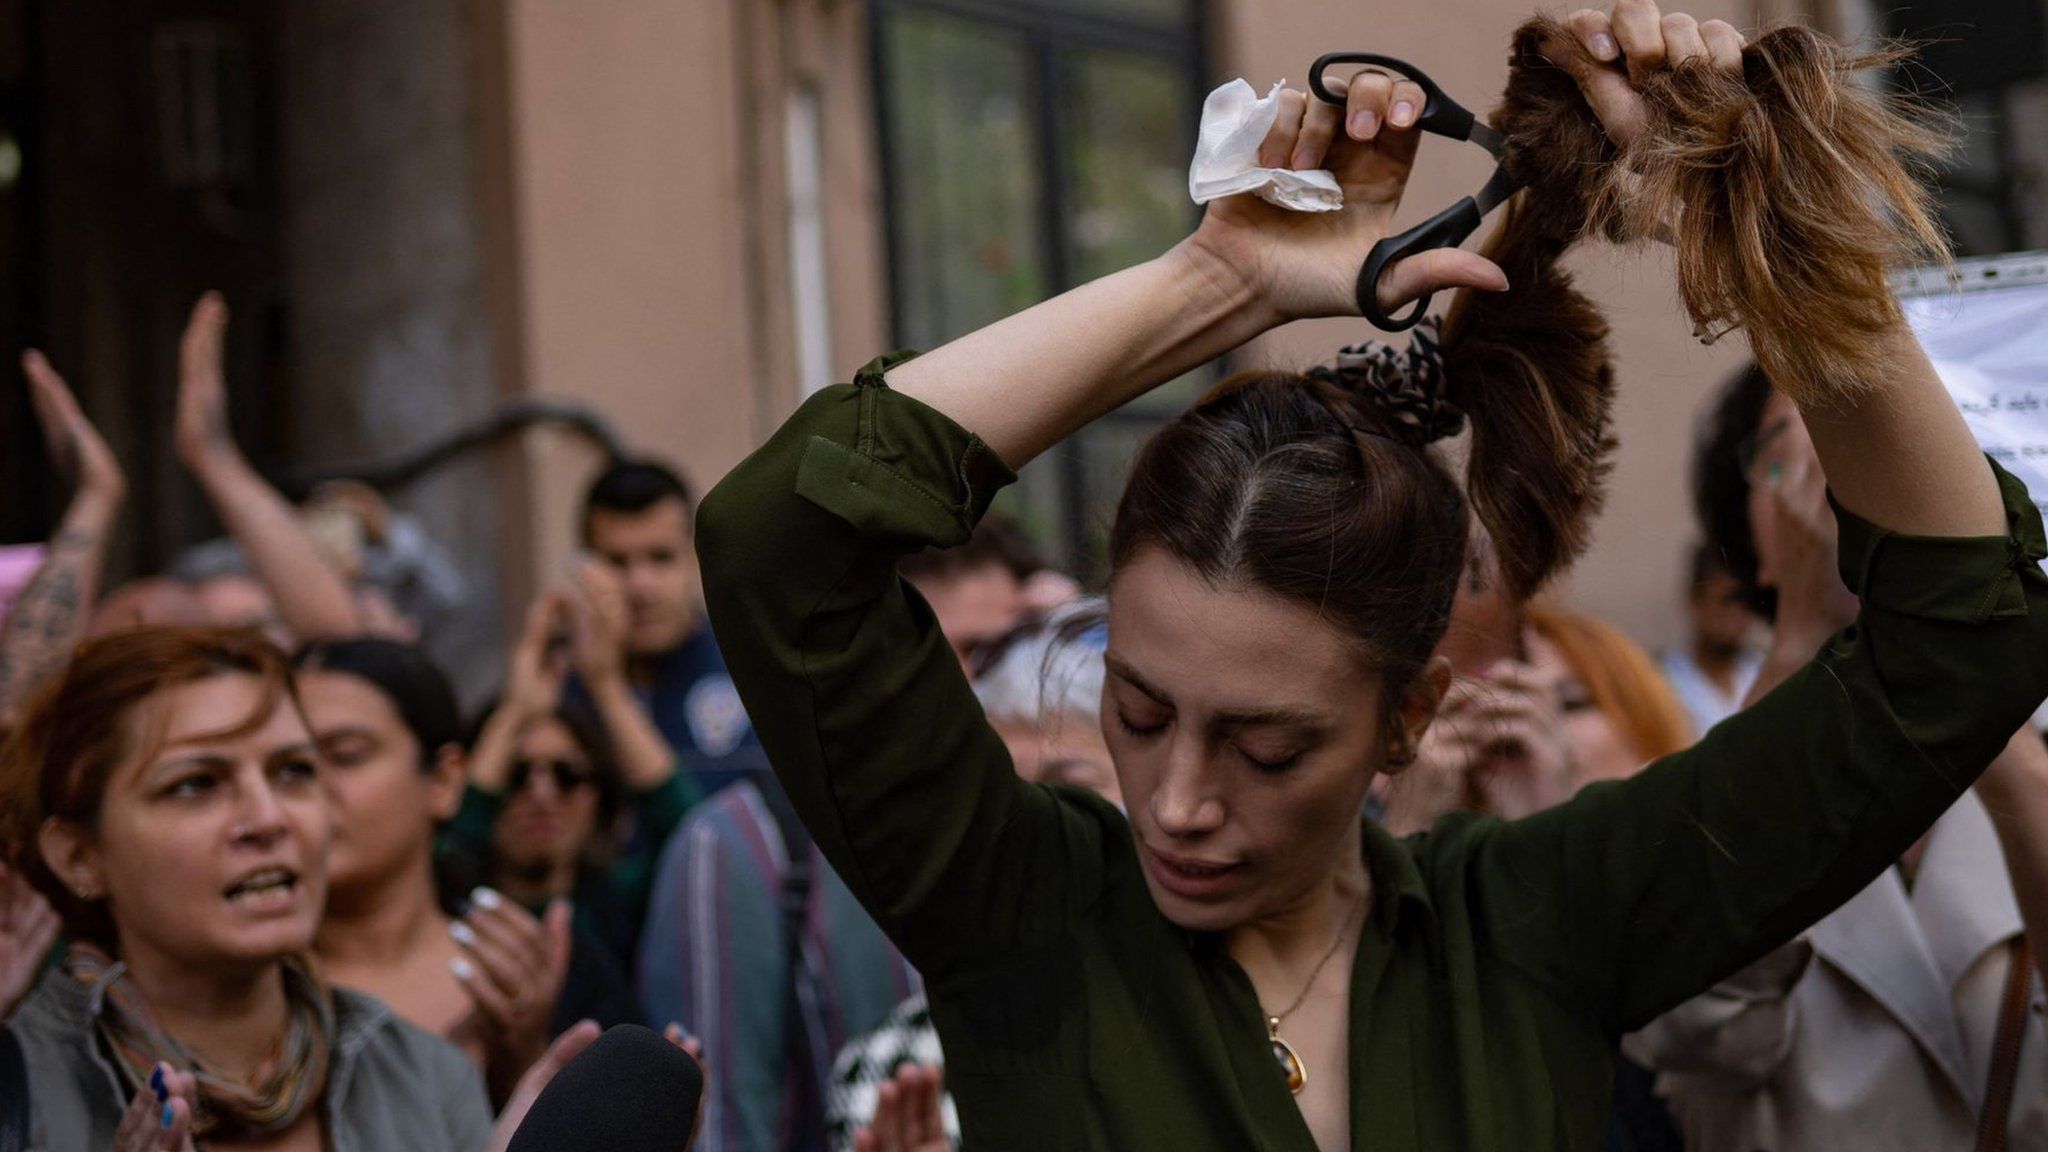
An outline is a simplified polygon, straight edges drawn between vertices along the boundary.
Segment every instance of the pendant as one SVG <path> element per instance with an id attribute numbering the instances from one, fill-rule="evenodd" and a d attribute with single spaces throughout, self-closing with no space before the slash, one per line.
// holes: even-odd
<path id="1" fill-rule="evenodd" d="M 1292 1094 L 1299 1095 L 1306 1084 L 1307 1076 L 1305 1065 L 1294 1049 L 1278 1034 L 1279 1018 L 1270 1016 L 1267 1021 L 1271 1051 L 1286 1076 L 1288 1089 Z"/>

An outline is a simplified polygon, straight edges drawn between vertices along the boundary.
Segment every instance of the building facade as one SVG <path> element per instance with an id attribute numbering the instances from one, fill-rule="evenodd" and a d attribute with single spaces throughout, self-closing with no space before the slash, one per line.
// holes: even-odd
<path id="1" fill-rule="evenodd" d="M 1184 174 L 1202 94 L 1226 78 L 1299 82 L 1322 51 L 1369 48 L 1409 58 L 1470 106 L 1489 107 L 1505 80 L 1508 33 L 1531 10 L 1527 0 L 1439 0 L 1426 6 L 1310 0 L 405 0 L 0 0 L 0 257 L 0 339 L 48 345 L 144 480 L 129 568 L 147 570 L 212 529 L 167 453 L 177 324 L 199 289 L 224 286 L 238 315 L 233 347 L 238 428 L 273 469 L 387 459 L 530 398 L 568 399 L 601 413 L 630 448 L 674 462 L 701 491 L 763 438 L 804 396 L 893 346 L 927 346 L 1166 247 L 1195 223 Z M 1621 455 L 1592 551 L 1559 589 L 1654 645 L 1680 639 L 1683 563 L 1694 536 L 1685 466 L 1699 409 L 1744 357 L 1738 339 L 1703 348 L 1690 335 L 1661 252 L 1587 249 L 1573 263 L 1616 327 Z M 1945 195 L 1967 251 L 2048 247 L 2040 184 L 2048 113 L 2040 0 L 1876 7 L 1865 0 L 1703 0 L 1693 11 L 1745 24 L 1806 18 L 1837 32 L 1928 32 L 1999 51 L 1934 59 L 1973 129 Z M 576 500 L 600 457 L 587 439 L 544 427 L 497 441 L 393 493 L 466 560 L 484 615 L 504 622 L 572 556 Z M 1005 506 L 1055 552 L 1089 571 L 1132 446 L 1202 382 L 1191 378 L 1097 425 L 1033 465 Z M 46 528 L 55 495 L 36 487 L 25 404 L 0 388 L 0 526 L 11 541 Z M 1479 186 L 1490 163 L 1477 148 L 1426 144 L 1399 223 L 1406 225 Z M 1226 366 L 1307 365 L 1371 333 L 1359 321 L 1317 321 L 1273 334 Z"/>

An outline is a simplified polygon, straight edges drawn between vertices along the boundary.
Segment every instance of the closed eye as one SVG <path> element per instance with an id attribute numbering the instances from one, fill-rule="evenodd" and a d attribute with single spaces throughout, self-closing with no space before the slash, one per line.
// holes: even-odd
<path id="1" fill-rule="evenodd" d="M 1297 752 L 1275 760 L 1262 759 L 1253 755 L 1241 747 L 1234 748 L 1252 767 L 1261 772 L 1275 774 L 1283 772 L 1294 766 L 1301 758 L 1302 754 Z"/>
<path id="2" fill-rule="evenodd" d="M 1116 718 L 1119 725 L 1123 730 L 1131 735 L 1141 737 L 1156 735 L 1164 731 L 1169 721 L 1163 720 L 1151 725 L 1140 725 L 1133 723 L 1119 708 L 1116 712 Z"/>

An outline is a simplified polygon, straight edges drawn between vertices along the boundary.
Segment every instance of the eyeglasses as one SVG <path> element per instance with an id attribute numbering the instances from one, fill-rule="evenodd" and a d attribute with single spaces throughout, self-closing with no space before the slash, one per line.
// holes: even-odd
<path id="1" fill-rule="evenodd" d="M 557 791 L 565 794 L 592 783 L 592 774 L 585 766 L 560 758 L 544 760 L 521 758 L 512 762 L 508 776 L 507 795 L 516 795 L 525 789 L 537 771 L 548 772 Z"/>
<path id="2" fill-rule="evenodd" d="M 1777 488 L 1784 482 L 1785 461 L 1778 455 L 1770 452 L 1781 441 L 1789 426 L 1789 421 L 1780 419 L 1744 438 L 1737 447 L 1737 458 L 1739 470 L 1746 484 L 1752 488 Z"/>

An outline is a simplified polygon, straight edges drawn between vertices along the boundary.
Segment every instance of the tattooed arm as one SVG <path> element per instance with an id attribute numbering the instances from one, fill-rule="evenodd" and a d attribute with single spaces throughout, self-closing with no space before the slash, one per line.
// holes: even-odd
<path id="1" fill-rule="evenodd" d="M 32 405 L 45 436 L 52 468 L 75 491 L 39 570 L 17 600 L 0 633 L 0 729 L 7 728 L 33 691 L 66 661 L 82 630 L 98 591 L 109 537 L 126 494 L 126 480 L 110 448 L 79 408 L 65 382 L 39 351 L 25 353 L 22 364 L 30 385 Z"/>
<path id="2" fill-rule="evenodd" d="M 182 337 L 175 439 L 178 456 L 199 483 L 229 534 L 237 541 L 254 574 L 272 596 L 284 625 L 299 641 L 356 636 L 367 631 L 347 582 L 320 554 L 294 508 L 249 464 L 234 440 L 229 423 L 222 358 L 228 315 L 227 305 L 217 293 L 208 292 L 195 306 Z"/>

